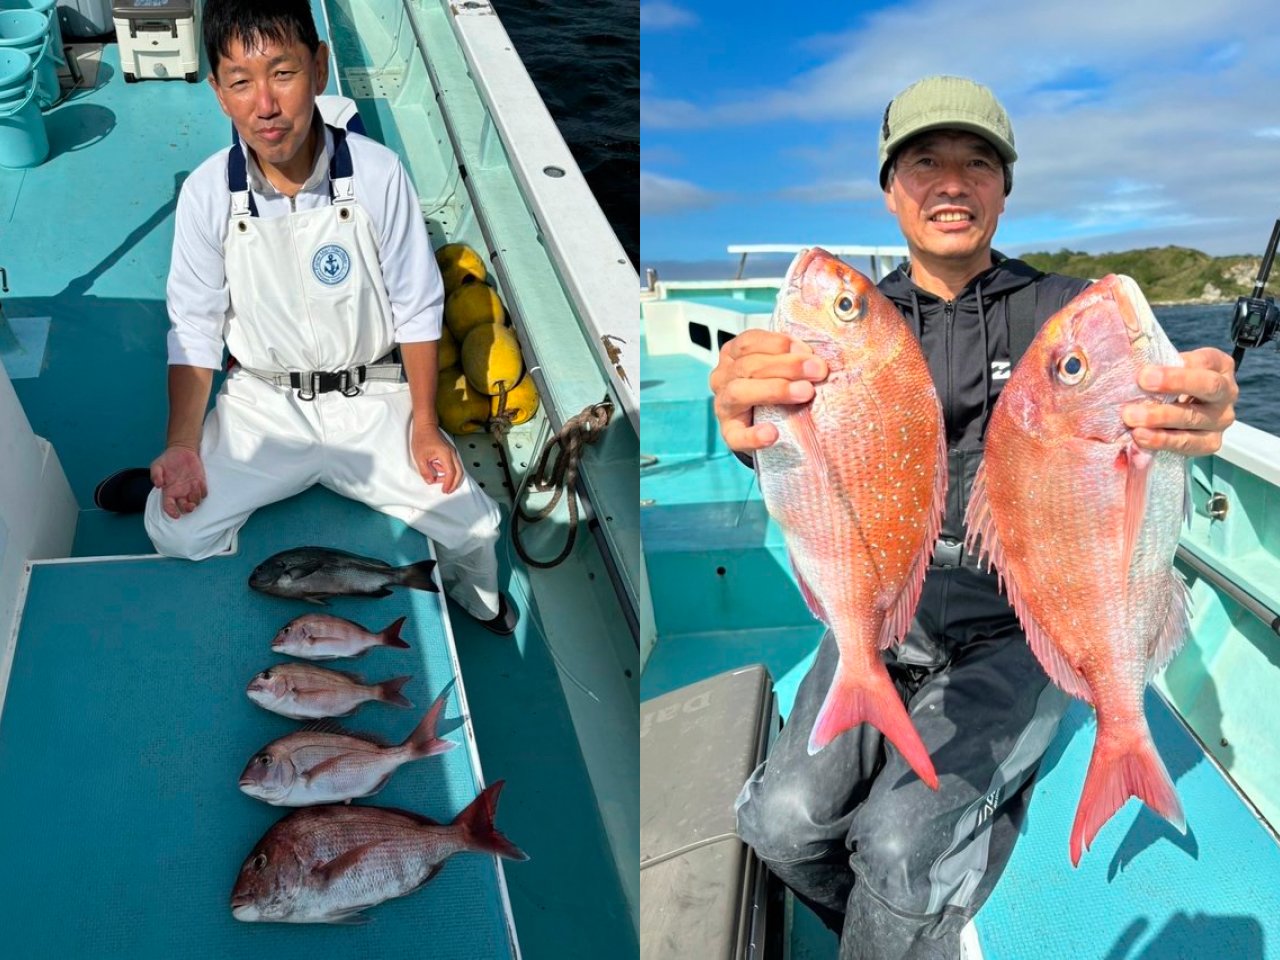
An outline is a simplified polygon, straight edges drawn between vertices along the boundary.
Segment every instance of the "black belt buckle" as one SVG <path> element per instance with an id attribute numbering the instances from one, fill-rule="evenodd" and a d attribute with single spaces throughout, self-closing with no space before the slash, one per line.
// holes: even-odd
<path id="1" fill-rule="evenodd" d="M 961 567 L 964 553 L 964 546 L 962 542 L 948 537 L 941 537 L 936 540 L 932 561 L 932 565 L 936 567 Z"/>
<path id="2" fill-rule="evenodd" d="M 316 395 L 339 390 L 346 398 L 360 394 L 359 382 L 363 381 L 363 368 L 358 368 L 356 377 L 352 378 L 352 372 L 348 370 L 333 372 L 313 372 L 306 374 L 295 372 L 290 372 L 290 386 L 297 390 L 299 399 L 312 402 Z M 304 377 L 308 385 L 303 386 Z"/>

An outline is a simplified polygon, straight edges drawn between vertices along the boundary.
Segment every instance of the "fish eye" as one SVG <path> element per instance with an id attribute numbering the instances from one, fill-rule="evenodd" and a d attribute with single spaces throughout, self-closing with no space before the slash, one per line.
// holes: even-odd
<path id="1" fill-rule="evenodd" d="M 265 753 L 258 756 L 257 760 L 263 767 L 272 765 L 272 758 L 270 754 Z"/>
<path id="2" fill-rule="evenodd" d="M 833 305 L 833 311 L 837 319 L 846 323 L 851 322 L 859 318 L 865 310 L 865 298 L 845 291 L 838 295 Z"/>
<path id="3" fill-rule="evenodd" d="M 1070 385 L 1076 384 L 1083 380 L 1087 372 L 1087 364 L 1084 357 L 1074 351 L 1059 359 L 1057 366 L 1057 375 L 1059 380 L 1064 383 Z"/>
<path id="4" fill-rule="evenodd" d="M 272 673 L 270 669 L 266 669 L 259 674 L 259 678 L 266 680 L 272 679 Z"/>
<path id="5" fill-rule="evenodd" d="M 253 859 L 252 864 L 255 869 L 261 871 L 267 865 L 267 857 L 265 853 L 258 853 Z"/>

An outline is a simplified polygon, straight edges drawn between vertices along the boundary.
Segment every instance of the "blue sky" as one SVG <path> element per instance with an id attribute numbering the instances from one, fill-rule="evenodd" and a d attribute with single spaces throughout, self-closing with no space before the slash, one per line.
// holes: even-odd
<path id="1" fill-rule="evenodd" d="M 919 77 L 938 72 L 968 76 L 992 86 L 1012 117 L 1020 160 L 995 245 L 1005 252 L 1067 248 L 1100 251 L 1180 243 L 1216 254 L 1261 252 L 1280 209 L 1280 4 L 1272 0 L 1081 0 L 994 4 L 986 0 L 916 0 L 904 3 L 851 2 L 765 3 L 712 0 L 641 0 L 641 266 L 681 261 L 728 261 L 728 243 L 902 243 L 876 182 L 876 129 L 889 98 Z"/>

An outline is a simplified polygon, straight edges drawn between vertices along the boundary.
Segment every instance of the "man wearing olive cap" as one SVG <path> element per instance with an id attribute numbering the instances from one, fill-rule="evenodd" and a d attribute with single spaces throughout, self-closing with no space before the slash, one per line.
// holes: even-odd
<path id="1" fill-rule="evenodd" d="M 888 103 L 879 129 L 879 176 L 887 208 L 896 217 L 911 258 L 878 285 L 897 306 L 920 341 L 943 407 L 948 441 L 948 492 L 945 517 L 914 620 L 902 644 L 883 653 L 886 665 L 941 778 L 937 792 L 921 782 L 875 728 L 862 723 L 810 757 L 808 737 L 835 670 L 839 652 L 828 630 L 769 757 L 751 776 L 738 799 L 738 832 L 777 875 L 841 937 L 841 958 L 959 958 L 960 932 L 986 900 L 1013 848 L 1036 771 L 1069 700 L 1046 679 L 995 579 L 963 551 L 965 509 L 981 455 L 985 425 L 1003 384 L 1039 327 L 1089 282 L 1045 273 L 992 250 L 991 242 L 1013 182 L 1014 134 L 1007 113 L 989 89 L 963 77 L 934 76 L 915 83 Z M 776 441 L 776 426 L 752 421 L 754 405 L 805 403 L 827 374 L 826 364 L 802 342 L 757 328 L 726 343 L 710 379 L 722 434 L 730 448 L 744 456 Z M 1182 354 L 1185 368 L 1147 367 L 1140 385 L 1151 391 L 1185 395 L 1184 403 L 1128 406 L 1123 413 L 1139 446 L 1201 456 L 1218 450 L 1237 395 L 1230 357 L 1206 348 Z"/>

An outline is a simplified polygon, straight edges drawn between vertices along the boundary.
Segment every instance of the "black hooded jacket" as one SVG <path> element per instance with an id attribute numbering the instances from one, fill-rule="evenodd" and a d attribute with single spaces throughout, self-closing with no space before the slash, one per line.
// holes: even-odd
<path id="1" fill-rule="evenodd" d="M 1009 295 L 1035 283 L 1035 324 L 1037 328 L 1088 285 L 1090 281 L 1041 272 L 1021 261 L 993 252 L 994 266 L 972 280 L 954 301 L 947 301 L 920 288 L 909 278 L 909 267 L 898 267 L 878 284 L 879 289 L 895 303 L 920 341 L 943 408 L 949 455 L 949 474 L 946 510 L 941 537 L 954 547 L 950 552 L 941 548 L 935 562 L 957 562 L 960 552 L 954 546 L 964 539 L 963 517 L 976 471 L 981 459 L 985 430 L 992 408 L 1011 372 L 1009 325 L 1007 315 Z"/>

